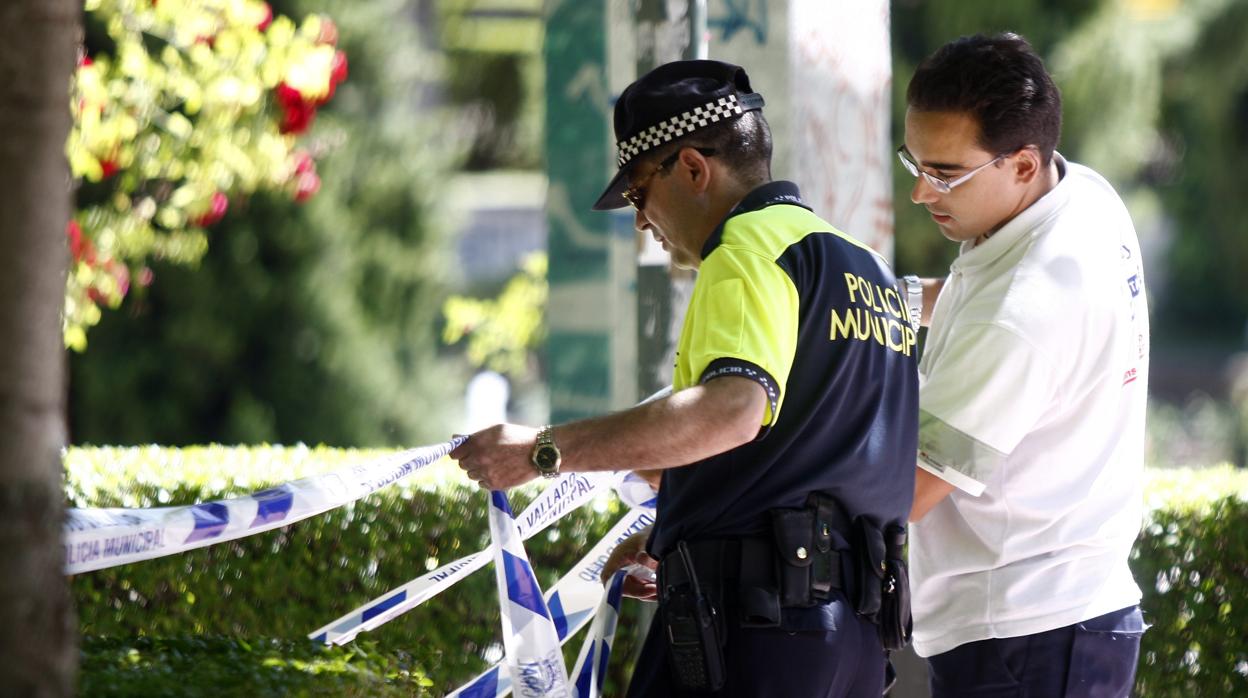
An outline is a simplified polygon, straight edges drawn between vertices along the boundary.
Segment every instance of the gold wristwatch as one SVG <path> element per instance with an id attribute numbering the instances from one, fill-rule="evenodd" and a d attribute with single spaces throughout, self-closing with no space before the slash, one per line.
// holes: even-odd
<path id="1" fill-rule="evenodd" d="M 546 425 L 539 430 L 534 448 L 531 455 L 531 461 L 538 472 L 545 478 L 554 478 L 558 476 L 561 463 L 561 452 L 554 443 L 552 426 Z"/>

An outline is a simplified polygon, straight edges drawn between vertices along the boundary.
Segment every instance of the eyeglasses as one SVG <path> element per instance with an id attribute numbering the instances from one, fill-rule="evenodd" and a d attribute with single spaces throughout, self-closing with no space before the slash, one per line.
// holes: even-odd
<path id="1" fill-rule="evenodd" d="M 646 185 L 653 177 L 667 169 L 676 162 L 683 148 L 682 147 L 660 162 L 658 166 L 636 183 L 625 189 L 620 195 L 638 212 L 644 209 L 647 192 Z M 709 148 L 690 146 L 705 157 L 715 156 L 716 150 Z"/>
<path id="2" fill-rule="evenodd" d="M 948 194 L 956 187 L 966 182 L 982 170 L 1008 156 L 1002 153 L 989 161 L 952 180 L 947 179 L 929 173 L 920 169 L 905 145 L 901 145 L 896 152 L 899 159 L 907 171 L 913 176 L 917 178 L 921 176 L 936 192 L 943 194 Z"/>

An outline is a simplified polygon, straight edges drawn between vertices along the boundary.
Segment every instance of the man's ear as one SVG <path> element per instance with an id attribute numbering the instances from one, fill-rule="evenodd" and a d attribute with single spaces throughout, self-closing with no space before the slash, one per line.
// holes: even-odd
<path id="1" fill-rule="evenodd" d="M 710 188 L 711 168 L 709 160 L 696 149 L 691 147 L 685 147 L 680 151 L 679 160 L 683 174 L 688 178 L 694 194 L 703 194 Z"/>
<path id="2" fill-rule="evenodd" d="M 1043 170 L 1042 157 L 1037 147 L 1029 146 L 1021 150 L 1012 158 L 1016 183 L 1024 185 L 1029 185 L 1036 179 Z"/>

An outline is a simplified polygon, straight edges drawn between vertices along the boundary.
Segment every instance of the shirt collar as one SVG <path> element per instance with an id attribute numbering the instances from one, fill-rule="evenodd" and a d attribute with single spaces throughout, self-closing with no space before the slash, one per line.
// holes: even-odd
<path id="1" fill-rule="evenodd" d="M 1029 236 L 1036 226 L 1058 210 L 1069 197 L 1068 169 L 1067 162 L 1056 150 L 1053 157 L 1058 169 L 1059 182 L 1056 186 L 980 244 L 976 246 L 974 240 L 963 242 L 958 256 L 951 266 L 952 271 L 965 271 L 986 265 L 997 260 L 1021 240 Z"/>
<path id="2" fill-rule="evenodd" d="M 777 180 L 759 186 L 746 195 L 728 214 L 725 218 L 714 230 L 702 248 L 701 258 L 705 259 L 720 244 L 725 224 L 735 216 L 782 204 L 795 205 L 811 210 L 801 199 L 797 185 L 789 181 Z"/>

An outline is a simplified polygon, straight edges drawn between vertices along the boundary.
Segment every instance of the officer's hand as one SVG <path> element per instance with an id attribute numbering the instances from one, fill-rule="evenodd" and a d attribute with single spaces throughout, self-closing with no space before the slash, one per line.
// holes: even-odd
<path id="1" fill-rule="evenodd" d="M 605 584 L 617 570 L 636 565 L 651 571 L 657 571 L 658 563 L 645 552 L 644 548 L 650 533 L 650 526 L 622 541 L 613 551 L 605 563 L 600 575 L 601 581 Z M 652 574 L 643 576 L 639 571 L 625 576 L 621 592 L 626 596 L 643 600 L 654 600 L 657 595 L 657 584 Z"/>
<path id="2" fill-rule="evenodd" d="M 523 484 L 535 478 L 539 474 L 531 460 L 531 456 L 536 440 L 538 429 L 512 424 L 499 424 L 472 434 L 466 442 L 450 452 L 449 456 L 459 461 L 459 465 L 469 477 L 485 489 L 504 490 Z"/>

